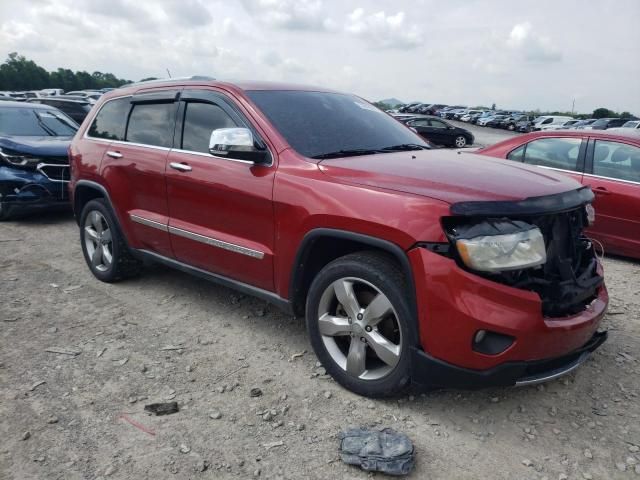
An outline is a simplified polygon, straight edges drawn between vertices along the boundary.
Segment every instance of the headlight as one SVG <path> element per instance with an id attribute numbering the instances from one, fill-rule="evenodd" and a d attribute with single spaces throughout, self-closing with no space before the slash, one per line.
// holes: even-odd
<path id="1" fill-rule="evenodd" d="M 29 165 L 34 167 L 41 162 L 41 159 L 17 152 L 11 150 L 0 148 L 0 159 L 12 165 L 21 166 L 25 166 Z"/>
<path id="2" fill-rule="evenodd" d="M 463 262 L 471 269 L 480 271 L 495 272 L 533 267 L 546 263 L 546 250 L 543 235 L 536 226 L 527 230 L 505 234 L 475 236 L 477 237 L 456 240 L 456 247 Z"/>

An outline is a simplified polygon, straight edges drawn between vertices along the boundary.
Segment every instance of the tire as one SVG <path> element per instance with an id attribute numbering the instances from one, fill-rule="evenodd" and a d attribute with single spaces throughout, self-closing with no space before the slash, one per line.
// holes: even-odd
<path id="1" fill-rule="evenodd" d="M 466 146 L 467 142 L 466 138 L 462 135 L 460 135 L 456 137 L 454 141 L 454 146 L 458 148 L 462 148 Z"/>
<path id="2" fill-rule="evenodd" d="M 316 355 L 328 373 L 345 388 L 355 393 L 368 397 L 383 397 L 400 394 L 410 383 L 410 369 L 411 347 L 415 346 L 417 341 L 416 325 L 407 295 L 408 284 L 398 265 L 386 254 L 375 252 L 360 252 L 347 255 L 331 262 L 318 273 L 311 284 L 306 303 L 306 322 L 311 344 Z"/>
<path id="3" fill-rule="evenodd" d="M 13 217 L 12 216 L 8 209 L 8 205 L 4 202 L 0 202 L 0 221 L 4 221 L 9 220 Z"/>
<path id="4" fill-rule="evenodd" d="M 142 264 L 131 255 L 113 214 L 104 199 L 95 199 L 88 202 L 83 209 L 80 218 L 80 237 L 83 254 L 89 268 L 95 277 L 104 282 L 111 283 L 140 274 Z"/>
<path id="5" fill-rule="evenodd" d="M 509 124 L 507 128 L 510 131 L 514 131 L 515 129 L 515 125 L 511 124 Z"/>

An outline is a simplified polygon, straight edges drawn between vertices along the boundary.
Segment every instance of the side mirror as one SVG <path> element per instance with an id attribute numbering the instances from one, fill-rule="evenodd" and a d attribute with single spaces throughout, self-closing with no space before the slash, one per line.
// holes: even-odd
<path id="1" fill-rule="evenodd" d="M 213 155 L 233 159 L 251 162 L 257 164 L 265 164 L 270 162 L 270 154 L 266 148 L 257 146 L 250 129 L 244 128 L 221 128 L 212 131 L 209 144 L 209 152 Z"/>

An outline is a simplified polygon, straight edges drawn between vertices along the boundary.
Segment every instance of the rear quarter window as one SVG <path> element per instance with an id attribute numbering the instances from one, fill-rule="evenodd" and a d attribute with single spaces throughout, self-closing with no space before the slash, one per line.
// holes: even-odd
<path id="1" fill-rule="evenodd" d="M 127 117 L 131 106 L 129 97 L 116 99 L 106 102 L 102 107 L 94 119 L 87 134 L 91 137 L 100 138 L 111 140 L 124 140 Z"/>

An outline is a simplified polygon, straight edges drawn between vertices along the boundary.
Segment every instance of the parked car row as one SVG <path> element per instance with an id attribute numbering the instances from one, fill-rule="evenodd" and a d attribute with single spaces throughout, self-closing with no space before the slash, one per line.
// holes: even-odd
<path id="1" fill-rule="evenodd" d="M 389 113 L 395 114 L 420 114 L 437 116 L 446 120 L 457 120 L 481 126 L 506 129 L 512 131 L 524 132 L 571 129 L 589 129 L 604 130 L 612 128 L 638 128 L 638 120 L 626 118 L 576 119 L 570 116 L 552 115 L 541 115 L 535 116 L 517 111 L 489 110 L 477 109 L 461 106 L 448 106 L 441 104 L 411 103 Z"/>

